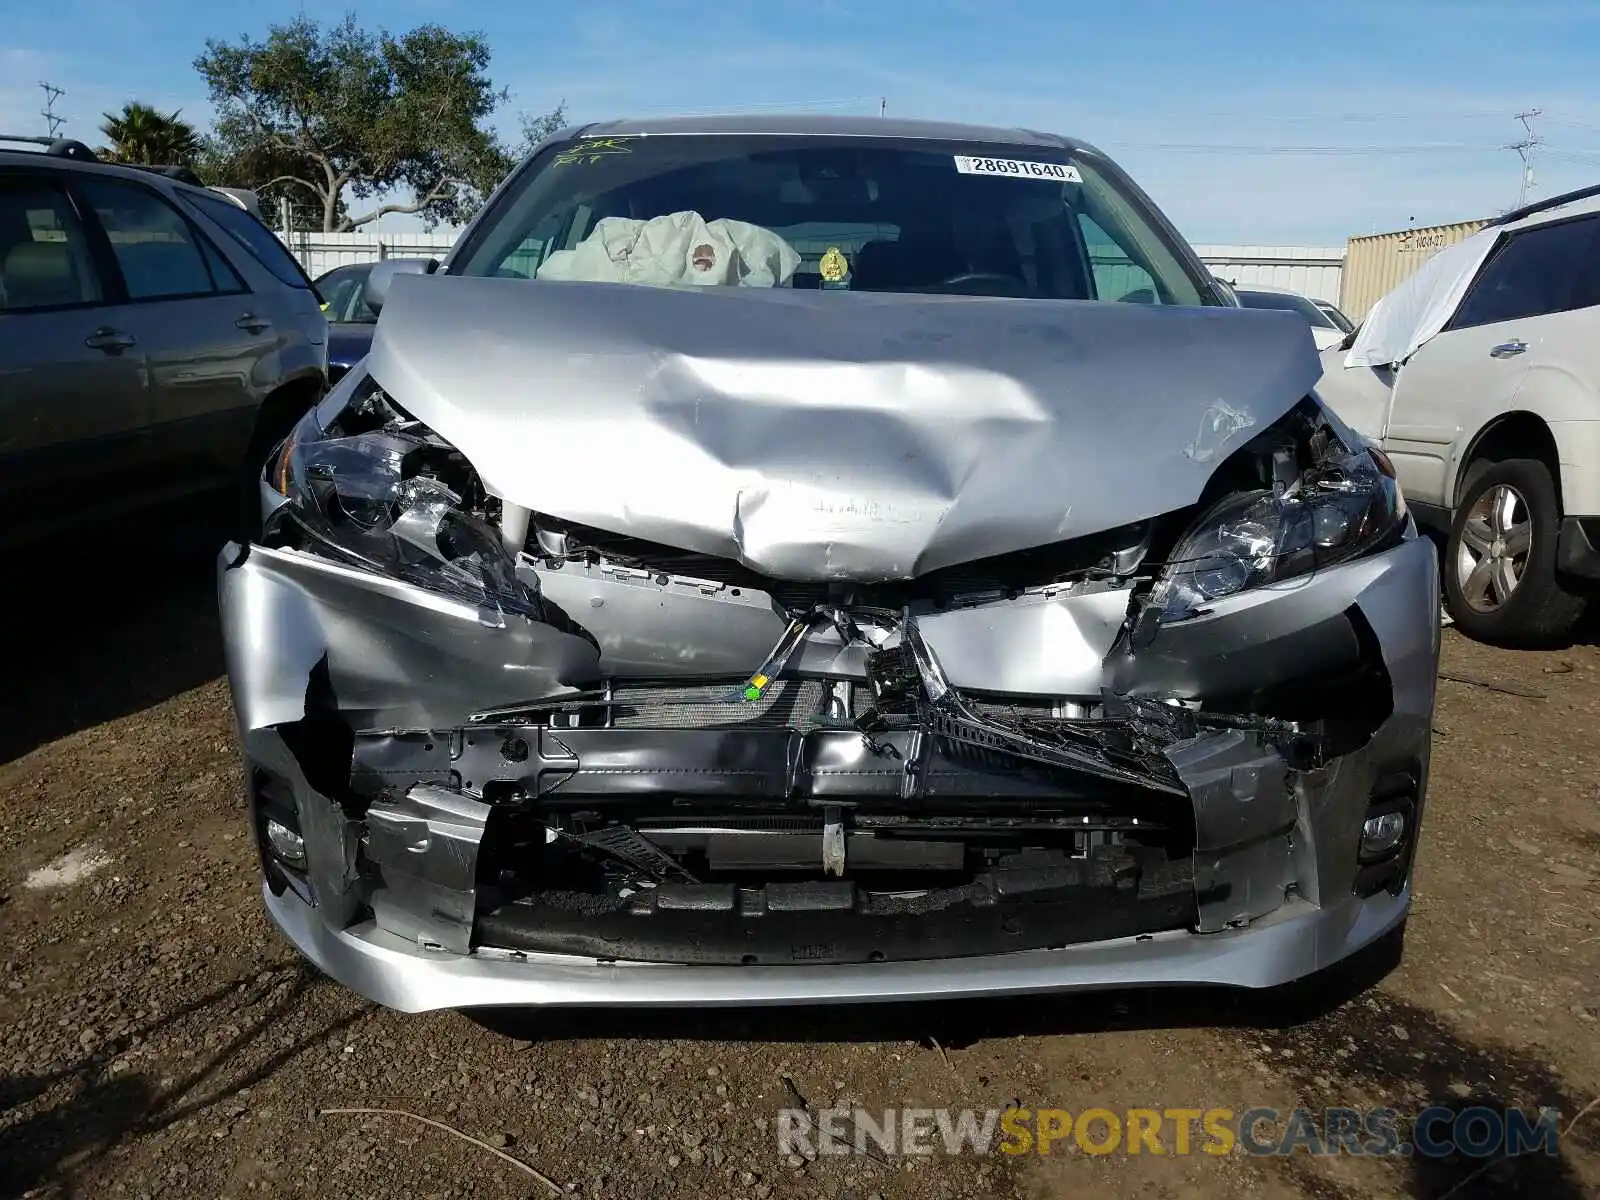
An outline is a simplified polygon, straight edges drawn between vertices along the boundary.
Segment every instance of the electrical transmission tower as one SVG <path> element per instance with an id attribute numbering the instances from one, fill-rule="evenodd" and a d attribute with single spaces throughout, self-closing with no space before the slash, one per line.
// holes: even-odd
<path id="1" fill-rule="evenodd" d="M 1521 165 L 1518 197 L 1516 207 L 1520 209 L 1526 202 L 1527 196 L 1534 184 L 1534 152 L 1543 141 L 1534 133 L 1533 121 L 1541 115 L 1541 110 L 1534 108 L 1515 114 L 1515 118 L 1523 124 L 1524 138 L 1505 147 L 1518 153 Z"/>
<path id="2" fill-rule="evenodd" d="M 41 113 L 47 121 L 49 137 L 56 137 L 61 126 L 65 123 L 65 119 L 54 112 L 55 101 L 65 94 L 64 90 L 48 82 L 41 82 L 39 85 L 46 95 L 47 99 L 45 108 Z"/>

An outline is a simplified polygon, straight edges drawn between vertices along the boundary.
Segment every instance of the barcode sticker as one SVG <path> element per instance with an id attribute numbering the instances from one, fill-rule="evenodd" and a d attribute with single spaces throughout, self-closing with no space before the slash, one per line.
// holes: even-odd
<path id="1" fill-rule="evenodd" d="M 1071 183 L 1081 183 L 1081 177 L 1076 167 L 1069 164 L 956 155 L 954 159 L 956 170 L 963 174 L 1008 176 Z"/>

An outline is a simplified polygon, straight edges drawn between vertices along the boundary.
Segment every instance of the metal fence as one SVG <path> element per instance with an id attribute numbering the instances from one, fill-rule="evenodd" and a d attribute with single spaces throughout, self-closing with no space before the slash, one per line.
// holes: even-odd
<path id="1" fill-rule="evenodd" d="M 1238 286 L 1263 285 L 1286 288 L 1313 298 L 1338 304 L 1345 256 L 1344 246 L 1324 247 L 1199 245 L 1194 248 L 1214 275 Z"/>
<path id="2" fill-rule="evenodd" d="M 1326 247 L 1204 245 L 1195 247 L 1201 258 L 1217 276 L 1239 285 L 1262 284 L 1289 288 L 1311 297 L 1338 303 L 1346 249 L 1342 246 Z M 455 231 L 441 230 L 430 233 L 400 233 L 374 232 L 330 233 L 295 232 L 285 238 L 290 249 L 313 278 L 334 267 L 395 257 L 444 257 L 454 241 Z M 1129 290 L 1148 280 L 1147 275 L 1130 265 Z M 1110 288 L 1110 281 L 1100 279 L 1103 268 L 1112 264 L 1096 263 L 1096 275 L 1103 288 Z"/>
<path id="3" fill-rule="evenodd" d="M 283 239 L 309 275 L 314 278 L 336 267 L 399 257 L 443 257 L 453 244 L 455 231 L 442 230 L 431 233 L 350 232 L 346 233 L 295 232 Z"/>

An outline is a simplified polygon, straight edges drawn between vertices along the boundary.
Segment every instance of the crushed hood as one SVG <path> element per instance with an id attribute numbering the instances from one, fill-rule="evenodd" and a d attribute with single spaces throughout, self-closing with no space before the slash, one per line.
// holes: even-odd
<path id="1" fill-rule="evenodd" d="M 784 289 L 674 290 L 641 286 L 402 275 L 394 283 L 374 338 L 368 370 L 389 395 L 468 456 L 492 494 L 536 512 L 697 552 L 732 558 L 766 575 L 794 580 L 911 578 L 936 568 L 1097 532 L 1192 504 L 1220 460 L 1308 393 L 1321 369 L 1304 320 L 1285 312 Z"/>

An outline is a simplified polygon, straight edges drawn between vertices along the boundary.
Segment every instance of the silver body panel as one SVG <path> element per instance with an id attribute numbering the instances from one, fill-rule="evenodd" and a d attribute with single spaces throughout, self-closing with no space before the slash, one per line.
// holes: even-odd
<path id="1" fill-rule="evenodd" d="M 303 716 L 315 664 L 325 663 L 333 694 L 360 697 L 361 714 L 402 714 L 423 724 L 464 722 L 470 702 L 534 687 L 525 629 L 488 630 L 458 643 L 446 637 L 468 614 L 441 610 L 438 599 L 412 590 L 405 638 L 376 653 L 340 654 L 338 616 L 361 583 L 307 556 L 255 548 L 240 562 L 226 553 L 220 565 L 224 628 L 246 755 L 291 777 L 306 832 L 315 904 L 293 891 L 267 898 L 272 915 L 290 939 L 334 978 L 373 999 L 406 1010 L 485 1004 L 720 1004 L 883 1000 L 1185 982 L 1271 987 L 1336 962 L 1403 922 L 1411 891 L 1358 898 L 1351 891 L 1361 820 L 1377 777 L 1395 760 L 1414 760 L 1426 776 L 1438 649 L 1436 560 L 1427 539 L 1411 537 L 1392 550 L 1296 581 L 1218 601 L 1209 615 L 1161 630 L 1155 645 L 1194 665 L 1194 687 L 1203 687 L 1206 667 L 1233 646 L 1269 644 L 1353 606 L 1376 635 L 1393 688 L 1394 710 L 1364 746 L 1316 771 L 1295 773 L 1243 734 L 1212 733 L 1169 752 L 1197 803 L 1196 879 L 1216 883 L 1195 930 L 1049 951 L 864 966 L 722 967 L 608 963 L 566 956 L 517 954 L 483 946 L 466 953 L 421 948 L 460 943 L 461 921 L 436 918 L 427 930 L 405 915 L 346 926 L 357 913 L 350 867 L 359 833 L 301 773 L 272 724 Z M 440 816 L 440 864 L 415 866 L 405 886 L 459 891 L 462 813 Z M 971 649 L 957 630 L 943 632 L 940 653 L 958 663 Z M 434 658 L 446 641 L 463 647 L 452 662 Z M 566 689 L 552 674 L 537 678 L 550 695 Z M 1091 595 L 1077 620 L 1089 622 L 1099 602 Z M 386 688 L 392 702 L 373 703 Z"/>
<path id="2" fill-rule="evenodd" d="M 498 538 L 537 605 L 487 610 L 290 545 L 227 547 L 218 563 L 222 624 L 239 729 L 258 829 L 273 809 L 299 821 L 306 863 L 289 876 L 264 857 L 267 910 L 288 939 L 332 978 L 403 1011 L 483 1005 L 722 1005 L 886 1001 L 1187 983 L 1271 988 L 1337 963 L 1402 924 L 1411 904 L 1409 844 L 1399 872 L 1364 882 L 1357 848 L 1375 795 L 1399 772 L 1413 790 L 1413 841 L 1425 796 L 1439 640 L 1437 558 L 1408 522 L 1359 558 L 1144 623 L 1156 528 L 1184 527 L 1224 460 L 1300 406 L 1321 373 L 1308 328 L 1293 313 L 847 291 L 655 288 L 451 276 L 478 233 L 474 223 L 438 276 L 398 275 L 389 284 L 370 356 L 319 406 L 319 429 L 369 380 L 464 458 L 499 506 Z M 858 888 L 852 858 L 870 820 L 936 799 L 987 819 L 1103 807 L 1108 830 L 1141 803 L 1180 815 L 1153 871 L 1184 899 L 1142 926 L 1093 923 L 1122 903 L 1090 885 L 1090 835 L 1059 936 L 931 938 L 940 913 L 894 909 L 892 950 L 808 962 L 838 887 Z M 598 929 L 599 907 L 575 905 L 579 954 L 519 950 L 501 873 L 511 858 L 546 869 L 537 846 L 592 837 L 547 816 L 567 785 L 570 803 L 626 814 L 640 797 L 710 825 L 724 813 L 818 817 L 819 903 L 789 908 L 796 884 L 763 882 L 727 957 L 713 960 Z M 941 758 L 945 707 L 910 732 L 856 721 L 869 655 L 899 637 L 926 697 L 1028 712 L 1091 743 L 1114 708 L 1162 732 L 1116 762 L 1028 757 L 1014 742 L 966 742 L 966 759 Z M 1040 132 L 849 118 L 735 117 L 614 123 L 561 132 L 534 155 L 587 136 L 743 133 L 953 139 L 1066 149 L 1121 174 L 1087 145 Z M 1319 760 L 1306 757 L 1270 708 L 1207 708 L 1243 720 L 1184 724 L 1173 713 L 1242 697 L 1297 695 L 1353 668 L 1383 694 L 1383 712 Z M 773 675 L 821 700 L 798 716 L 736 691 L 731 724 L 663 704 L 629 727 L 613 714 L 612 690 L 724 693 L 730 678 L 755 679 L 793 637 Z M 1116 532 L 1078 567 L 1012 571 L 998 586 L 932 599 L 926 575 L 985 580 L 982 560 Z M 528 553 L 530 528 L 559 540 L 561 521 L 635 540 L 624 562 Z M 624 921 L 660 921 L 677 874 L 629 875 Z M 1200 262 L 1135 186 L 1121 181 L 1184 270 L 1205 285 Z M 528 712 L 582 692 L 604 698 L 603 727 Z M 779 597 L 794 585 L 831 598 L 794 622 Z M 741 583 L 695 578 L 689 553 L 742 563 L 697 564 Z M 795 933 L 748 955 L 763 921 Z M 670 548 L 684 573 L 655 568 L 649 542 Z M 896 615 L 864 597 L 911 597 Z M 493 223 L 505 184 L 476 220 Z M 998 778 L 1010 809 L 991 813 Z M 266 511 L 286 501 L 263 484 Z"/>
<path id="3" fill-rule="evenodd" d="M 741 563 L 763 574 L 790 580 L 907 580 L 936 569 L 1106 530 L 1193 504 L 1219 461 L 1307 394 L 1321 369 L 1305 323 L 1290 313 L 1085 302 L 737 288 L 684 291 L 626 285 L 412 275 L 395 278 L 366 365 L 376 382 L 466 455 L 492 494 L 535 512 Z"/>
<path id="4" fill-rule="evenodd" d="M 526 568 L 538 581 L 542 594 L 578 621 L 599 641 L 601 672 L 608 675 L 745 674 L 772 647 L 788 622 L 768 594 L 707 581 L 657 575 L 647 571 L 569 563 L 556 568 L 537 562 Z M 1125 620 L 1130 598 L 1127 585 L 1084 585 L 1041 588 L 1017 598 L 945 611 L 918 613 L 919 627 L 957 688 L 1056 696 L 1099 696 L 1103 685 L 1102 665 Z M 811 673 L 856 679 L 862 675 L 862 646 L 846 647 L 834 628 L 812 629 L 796 653 L 795 666 Z"/>

